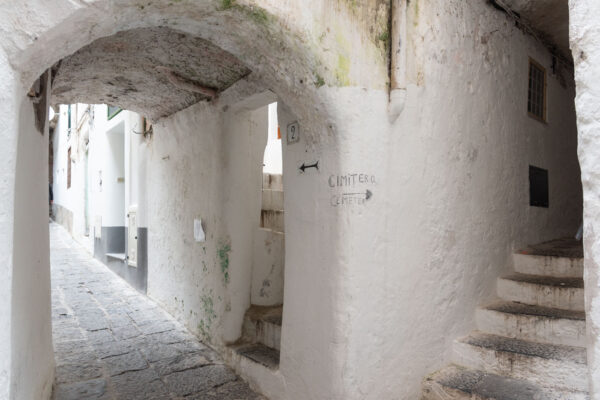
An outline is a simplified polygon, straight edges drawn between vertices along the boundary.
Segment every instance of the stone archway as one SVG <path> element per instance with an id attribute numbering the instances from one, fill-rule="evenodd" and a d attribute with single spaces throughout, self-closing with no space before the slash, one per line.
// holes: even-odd
<path id="1" fill-rule="evenodd" d="M 384 105 L 387 98 L 387 53 L 380 37 L 387 29 L 389 6 L 374 0 L 357 12 L 348 6 L 325 1 L 309 13 L 302 13 L 304 4 L 300 1 L 281 6 L 276 2 L 205 1 L 201 2 L 160 1 L 148 2 L 99 0 L 91 2 L 61 2 L 50 6 L 41 1 L 14 6 L 8 11 L 13 18 L 0 29 L 10 31 L 1 54 L 3 115 L 0 121 L 6 146 L 2 151 L 4 163 L 2 178 L 6 184 L 1 193 L 9 200 L 2 206 L 3 271 L 2 289 L 12 299 L 3 311 L 2 323 L 10 327 L 10 333 L 3 333 L 0 370 L 0 385 L 10 398 L 36 398 L 47 394 L 52 375 L 48 301 L 48 237 L 43 228 L 46 223 L 45 184 L 46 136 L 33 134 L 33 111 L 26 93 L 34 80 L 60 60 L 65 60 L 63 76 L 59 65 L 56 77 L 57 101 L 109 102 L 142 112 L 159 120 L 199 100 L 197 96 L 175 97 L 172 108 L 159 109 L 158 103 L 150 104 L 135 96 L 143 87 L 125 79 L 118 79 L 117 85 L 111 85 L 100 75 L 88 86 L 68 87 L 68 80 L 82 77 L 89 65 L 77 64 L 77 52 L 111 37 L 117 39 L 103 51 L 107 53 L 123 51 L 117 38 L 134 32 L 146 34 L 162 30 L 165 35 L 186 35 L 213 45 L 240 61 L 249 70 L 237 69 L 238 76 L 249 74 L 244 85 L 239 85 L 234 96 L 247 97 L 261 89 L 270 89 L 293 113 L 302 128 L 302 142 L 288 150 L 286 193 L 290 201 L 286 205 L 287 244 L 285 305 L 287 309 L 284 323 L 295 327 L 284 336 L 279 378 L 290 393 L 316 394 L 333 397 L 344 391 L 341 372 L 345 350 L 339 342 L 340 296 L 343 275 L 339 261 L 344 245 L 340 245 L 338 232 L 350 223 L 331 211 L 328 175 L 340 173 L 340 140 L 349 140 L 352 129 L 344 109 L 332 107 L 336 98 L 346 102 L 363 97 L 361 92 L 338 91 L 338 86 L 361 86 L 375 90 L 373 96 Z M 162 65 L 153 67 L 152 72 L 173 77 L 185 86 L 199 84 L 184 68 Z M 301 162 L 320 160 L 320 170 L 312 175 L 298 172 Z M 363 13 L 357 26 L 344 23 L 350 13 Z M 311 235 L 315 220 L 325 224 L 327 232 Z M 326 50 L 317 44 L 328 44 L 334 51 Z M 31 242 L 38 243 L 35 251 L 30 251 Z M 324 27 L 336 21 L 333 31 Z M 223 91 L 220 101 L 226 101 L 227 91 Z M 317 20 L 322 25 L 312 26 L 308 22 Z M 305 309 L 316 310 L 310 315 L 303 313 Z M 228 81 L 216 90 L 226 89 Z M 311 327 L 319 326 L 317 336 Z M 103 92 L 107 85 L 116 88 Z M 321 368 L 310 368 L 316 362 Z"/>

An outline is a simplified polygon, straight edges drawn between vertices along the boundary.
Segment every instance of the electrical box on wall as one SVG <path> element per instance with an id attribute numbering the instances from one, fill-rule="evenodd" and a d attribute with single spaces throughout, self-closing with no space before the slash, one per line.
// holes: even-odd
<path id="1" fill-rule="evenodd" d="M 127 254 L 128 264 L 131 266 L 137 267 L 137 246 L 138 240 L 137 217 L 137 205 L 133 205 L 129 207 L 127 217 L 128 215 L 128 229 Z"/>

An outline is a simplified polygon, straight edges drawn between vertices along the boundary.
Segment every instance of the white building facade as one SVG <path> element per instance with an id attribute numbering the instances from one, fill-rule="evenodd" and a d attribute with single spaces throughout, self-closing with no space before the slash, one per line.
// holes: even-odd
<path id="1" fill-rule="evenodd" d="M 129 0 L 59 1 L 2 3 L 0 66 L 1 188 L 0 227 L 0 323 L 7 328 L 0 335 L 0 399 L 48 399 L 54 372 L 49 311 L 49 272 L 46 189 L 49 130 L 46 112 L 48 104 L 72 103 L 70 136 L 67 106 L 61 106 L 53 138 L 54 216 L 113 270 L 152 298 L 223 355 L 256 389 L 272 399 L 386 399 L 445 398 L 436 389 L 466 393 L 442 380 L 426 380 L 452 363 L 507 379 L 517 379 L 554 392 L 554 398 L 600 398 L 598 254 L 598 179 L 600 79 L 600 7 L 595 0 L 547 1 L 403 1 L 272 0 L 175 2 L 156 0 L 144 6 Z M 503 343 L 524 339 L 545 353 L 515 352 L 479 338 L 481 306 L 507 300 L 545 307 L 585 316 L 571 338 L 542 336 L 547 312 L 533 330 L 504 331 Z M 571 260 L 544 281 L 519 276 L 519 251 L 539 242 L 573 236 L 584 223 L 584 259 Z M 245 357 L 243 345 L 260 344 L 277 351 L 277 362 L 266 366 Z M 275 106 L 282 156 L 265 155 L 265 148 L 278 147 L 273 123 Z M 127 109 L 109 120 L 106 106 L 86 106 L 90 103 L 109 103 Z M 147 136 L 142 114 L 152 123 L 152 134 Z M 571 360 L 554 346 L 569 346 Z M 137 266 L 126 256 L 135 250 Z"/>

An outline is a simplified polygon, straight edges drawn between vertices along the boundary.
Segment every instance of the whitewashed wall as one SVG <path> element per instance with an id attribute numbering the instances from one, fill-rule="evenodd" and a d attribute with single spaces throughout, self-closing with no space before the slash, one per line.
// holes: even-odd
<path id="1" fill-rule="evenodd" d="M 53 352 L 50 307 L 50 281 L 48 211 L 48 122 L 40 133 L 32 119 L 33 105 L 29 98 L 18 96 L 21 105 L 14 115 L 18 121 L 18 141 L 14 193 L 14 247 L 12 253 L 12 262 L 20 267 L 12 270 L 12 292 L 4 293 L 3 298 L 12 297 L 11 321 L 3 328 L 11 331 L 11 362 L 10 399 L 41 399 L 50 397 L 54 374 L 54 356 Z M 44 221 L 39 226 L 36 221 Z M 42 97 L 43 103 L 48 101 Z"/>
<path id="2" fill-rule="evenodd" d="M 13 272 L 12 257 L 14 241 L 13 233 L 14 225 L 14 194 L 15 172 L 17 153 L 17 135 L 19 123 L 18 118 L 0 118 L 0 137 L 5 144 L 0 149 L 0 194 L 5 200 L 0 208 L 0 276 L 5 278 L 0 280 L 0 290 L 4 295 L 4 300 L 0 302 L 0 325 L 8 328 L 11 328 L 12 286 L 12 280 Z M 23 93 L 19 93 L 20 87 L 17 82 L 16 74 L 10 66 L 4 51 L 0 51 L 0 70 L 6 78 L 0 82 L 0 115 L 17 115 L 18 107 L 23 97 Z M 0 398 L 8 398 L 10 393 L 11 380 L 13 372 L 12 365 L 11 329 L 1 329 L 0 334 Z"/>
<path id="3" fill-rule="evenodd" d="M 597 234 L 600 230 L 598 194 L 600 190 L 598 178 L 598 162 L 600 156 L 600 23 L 597 17 L 600 13 L 600 3 L 592 0 L 569 1 L 570 15 L 570 28 L 571 48 L 575 65 L 575 79 L 577 87 L 576 107 L 579 136 L 579 159 L 581 164 L 584 195 L 584 241 L 585 267 L 584 271 L 586 310 L 586 323 L 588 338 L 587 362 L 589 367 L 592 399 L 596 400 L 600 399 L 600 310 L 599 306 L 600 290 L 600 257 L 599 248 L 600 238 Z"/>
<path id="4" fill-rule="evenodd" d="M 509 252 L 524 244 L 570 233 L 579 225 L 577 194 L 572 201 L 562 194 L 576 192 L 577 163 L 574 155 L 572 90 L 563 90 L 550 78 L 549 124 L 545 127 L 525 116 L 527 56 L 531 55 L 548 67 L 548 54 L 485 2 L 440 1 L 411 2 L 411 57 L 405 109 L 398 119 L 390 118 L 385 80 L 386 64 L 374 44 L 352 22 L 351 11 L 326 0 L 311 3 L 267 1 L 260 3 L 298 32 L 310 31 L 310 38 L 325 38 L 289 47 L 290 57 L 277 57 L 278 51 L 259 39 L 225 35 L 212 25 L 195 25 L 191 19 L 177 19 L 179 29 L 203 33 L 271 78 L 272 87 L 289 107 L 278 114 L 282 127 L 298 118 L 304 133 L 299 143 L 284 147 L 286 230 L 286 274 L 280 374 L 286 391 L 273 393 L 280 398 L 376 399 L 417 397 L 422 376 L 447 362 L 451 340 L 472 328 L 474 307 L 493 296 L 494 277 L 506 270 Z M 158 123 L 148 153 L 149 216 L 151 260 L 149 293 L 194 330 L 213 313 L 211 340 L 233 340 L 249 293 L 243 283 L 248 274 L 241 261 L 251 246 L 239 242 L 233 231 L 257 226 L 244 210 L 259 209 L 260 194 L 245 196 L 253 186 L 251 172 L 261 173 L 262 148 L 247 140 L 253 132 L 229 129 L 247 125 L 234 118 L 226 128 L 223 117 L 233 118 L 232 113 L 200 103 Z M 5 115 L 15 115 L 30 81 L 49 65 L 95 38 L 122 29 L 168 21 L 167 16 L 189 15 L 185 1 L 157 11 L 152 6 L 141 16 L 136 4 L 123 1 L 118 10 L 99 0 L 92 6 L 59 0 L 50 6 L 38 0 L 0 7 L 1 11 L 28 21 L 26 31 L 11 18 L 0 21 L 0 29 L 9 38 L 2 44 L 26 84 L 17 84 L 11 66 L 0 62 L 6 93 L 21 93 L 1 106 L 0 125 L 8 129 L 4 161 L 8 173 L 1 176 L 11 187 L 16 166 L 16 125 Z M 527 164 L 550 168 L 550 210 L 528 208 Z M 0 214 L 6 220 L 7 254 L 16 254 L 27 246 L 25 239 L 15 235 L 11 218 L 20 214 L 8 189 Z M 21 371 L 27 360 L 16 355 L 12 366 L 0 360 L 1 368 L 29 381 L 33 391 L 42 391 L 45 378 Z M 7 277 L 0 281 L 10 294 L 15 272 L 29 261 L 7 256 Z M 195 216 L 206 220 L 207 247 L 193 242 L 192 229 Z M 47 329 L 50 321 L 39 319 L 40 326 L 9 325 L 24 337 L 38 328 Z M 41 190 L 29 185 L 17 188 L 18 195 L 41 200 Z M 337 186 L 338 177 L 356 174 L 360 182 L 350 186 Z M 30 227 L 44 227 L 47 216 L 27 214 Z M 18 154 L 37 154 L 39 143 L 23 143 Z M 47 315 L 42 304 L 32 305 L 23 316 Z M 357 194 L 349 205 L 345 195 L 368 190 L 374 195 L 366 202 Z M 312 55 L 305 57 L 305 47 L 312 49 L 323 66 L 312 72 Z M 225 281 L 220 254 L 229 254 L 229 282 Z M 48 275 L 39 280 L 25 279 L 24 284 L 48 287 Z M 320 169 L 300 172 L 299 165 L 318 161 Z M 217 3 L 205 0 L 194 15 L 199 16 Z M 316 73 L 323 73 L 325 85 L 309 86 Z M 31 253 L 47 266 L 47 255 L 42 248 Z M 27 18 L 38 7 L 44 20 Z M 49 352 L 50 343 L 39 343 L 40 350 Z M 1 354 L 11 353 L 5 341 Z M 559 149 L 563 162 L 553 158 Z M 158 240 L 168 237 L 169 248 Z M 52 364 L 40 360 L 40 369 Z M 47 44 L 58 41 L 59 50 Z M 331 22 L 335 33 L 326 33 Z M 203 259 L 210 262 L 204 272 Z M 30 124 L 32 115 L 22 117 Z"/>
<path id="5" fill-rule="evenodd" d="M 253 228 L 259 226 L 263 151 L 266 141 L 267 113 L 265 107 L 255 113 L 234 111 L 223 114 L 212 105 L 198 104 L 154 125 L 154 137 L 148 151 L 149 251 L 149 271 L 148 294 L 185 322 L 190 329 L 216 345 L 236 340 L 240 336 L 242 317 L 249 304 Z M 193 219 L 202 219 L 207 242 L 194 242 Z"/>
<path id="6" fill-rule="evenodd" d="M 510 270 L 510 253 L 526 245 L 558 237 L 574 235 L 581 221 L 581 188 L 576 150 L 577 142 L 573 102 L 574 88 L 568 72 L 563 72 L 569 87 L 563 88 L 552 73 L 550 55 L 540 44 L 516 28 L 514 22 L 485 2 L 444 1 L 409 2 L 408 40 L 409 65 L 405 107 L 399 118 L 391 123 L 389 135 L 378 125 L 362 128 L 371 134 L 364 145 L 374 147 L 373 141 L 383 143 L 378 152 L 363 152 L 364 157 L 384 157 L 388 160 L 378 186 L 386 195 L 379 214 L 363 222 L 365 227 L 379 225 L 380 229 L 366 228 L 350 260 L 353 272 L 348 284 L 351 288 L 347 309 L 353 326 L 348 331 L 349 348 L 345 374 L 348 399 L 418 398 L 422 377 L 449 362 L 452 341 L 472 330 L 475 307 L 495 297 L 495 277 Z M 536 58 L 548 71 L 548 124 L 543 124 L 527 116 L 528 57 Z M 529 164 L 549 169 L 550 209 L 529 207 L 528 168 Z"/>

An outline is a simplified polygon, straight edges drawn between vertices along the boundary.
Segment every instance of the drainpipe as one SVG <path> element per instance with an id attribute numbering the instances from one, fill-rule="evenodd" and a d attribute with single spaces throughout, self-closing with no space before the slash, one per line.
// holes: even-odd
<path id="1" fill-rule="evenodd" d="M 391 4 L 390 11 L 391 15 L 390 52 L 390 93 L 388 111 L 390 122 L 394 123 L 403 111 L 406 98 L 406 90 L 407 84 L 406 79 L 406 68 L 407 64 L 406 59 L 406 50 L 408 42 L 407 37 L 407 0 L 391 0 Z"/>

